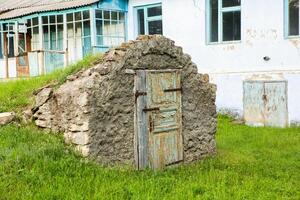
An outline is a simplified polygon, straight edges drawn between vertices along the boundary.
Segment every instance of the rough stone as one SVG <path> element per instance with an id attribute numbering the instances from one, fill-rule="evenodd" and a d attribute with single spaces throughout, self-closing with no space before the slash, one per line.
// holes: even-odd
<path id="1" fill-rule="evenodd" d="M 124 43 L 119 47 L 104 54 L 102 63 L 86 71 L 79 72 L 69 77 L 69 80 L 54 91 L 50 88 L 41 90 L 36 96 L 36 108 L 34 112 L 34 118 L 37 125 L 43 128 L 49 128 L 53 131 L 64 133 L 66 142 L 74 144 L 83 155 L 95 157 L 103 163 L 134 164 L 134 112 L 135 108 L 134 85 L 134 73 L 127 73 L 140 69 L 162 70 L 167 69 L 182 69 L 182 105 L 184 152 L 184 162 L 191 162 L 202 159 L 207 156 L 214 154 L 216 149 L 215 138 L 217 119 L 217 115 L 215 103 L 216 95 L 216 86 L 210 83 L 208 75 L 198 74 L 196 65 L 192 62 L 191 57 L 183 52 L 181 47 L 177 47 L 173 41 L 161 36 L 155 36 L 141 36 L 135 41 Z"/>
<path id="2" fill-rule="evenodd" d="M 31 109 L 29 109 L 24 111 L 23 111 L 22 115 L 22 119 L 24 123 L 28 123 L 32 121 L 33 113 Z"/>
<path id="3" fill-rule="evenodd" d="M 0 126 L 6 125 L 10 123 L 14 120 L 16 116 L 14 112 L 7 112 L 3 113 L 0 113 Z"/>

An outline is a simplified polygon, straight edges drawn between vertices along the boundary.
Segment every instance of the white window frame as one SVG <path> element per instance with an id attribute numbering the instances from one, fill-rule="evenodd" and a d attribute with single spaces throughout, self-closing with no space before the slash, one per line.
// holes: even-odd
<path id="1" fill-rule="evenodd" d="M 206 36 L 207 44 L 211 44 L 228 43 L 232 43 L 241 42 L 241 40 L 223 41 L 223 13 L 230 12 L 240 11 L 242 13 L 241 5 L 239 6 L 235 6 L 223 8 L 223 0 L 218 0 L 218 41 L 212 42 L 211 41 L 211 22 L 210 1 L 212 0 L 206 0 Z M 242 36 L 242 29 L 241 31 L 241 38 Z"/>
<path id="2" fill-rule="evenodd" d="M 152 4 L 139 6 L 134 7 L 135 26 L 135 34 L 136 36 L 140 35 L 139 32 L 139 27 L 138 14 L 138 10 L 144 9 L 144 21 L 145 35 L 149 35 L 149 31 L 148 22 L 161 20 L 163 25 L 163 12 L 161 16 L 148 17 L 148 8 L 159 7 L 159 5 L 162 9 L 162 3 L 154 3 L 156 4 Z M 163 29 L 162 32 L 163 34 Z"/>

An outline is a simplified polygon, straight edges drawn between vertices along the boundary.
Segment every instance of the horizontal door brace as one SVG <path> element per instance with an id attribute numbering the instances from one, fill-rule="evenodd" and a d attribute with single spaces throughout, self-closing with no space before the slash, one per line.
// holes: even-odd
<path id="1" fill-rule="evenodd" d="M 152 108 L 144 108 L 143 111 L 145 112 L 158 111 L 161 109 L 158 107 L 154 107 Z"/>
<path id="2" fill-rule="evenodd" d="M 172 89 L 165 89 L 164 92 L 174 92 L 181 91 L 182 93 L 182 88 L 174 88 Z"/>

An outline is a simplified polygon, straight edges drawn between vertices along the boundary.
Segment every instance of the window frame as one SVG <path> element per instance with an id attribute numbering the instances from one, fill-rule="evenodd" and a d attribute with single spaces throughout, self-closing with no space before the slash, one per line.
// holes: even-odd
<path id="1" fill-rule="evenodd" d="M 300 38 L 300 7 L 299 8 L 299 34 L 297 35 L 289 35 L 289 26 L 290 22 L 289 15 L 289 0 L 283 0 L 284 2 L 284 35 L 285 39 L 287 39 Z M 299 5 L 300 5 L 300 1 L 299 0 Z"/>
<path id="2" fill-rule="evenodd" d="M 149 35 L 149 30 L 148 23 L 152 21 L 156 21 L 161 20 L 162 22 L 162 36 L 163 34 L 163 10 L 162 10 L 162 14 L 160 16 L 148 17 L 148 10 L 149 8 L 158 7 L 160 6 L 162 8 L 162 3 L 156 3 L 154 4 L 150 4 L 138 6 L 134 7 L 134 16 L 135 26 L 134 24 L 135 33 L 136 37 L 140 35 L 139 32 L 139 27 L 138 14 L 138 10 L 144 9 L 144 27 L 145 31 L 144 35 Z"/>
<path id="3" fill-rule="evenodd" d="M 206 40 L 206 44 L 219 44 L 236 43 L 240 43 L 242 40 L 242 14 L 241 17 L 241 38 L 240 40 L 224 41 L 223 40 L 223 13 L 230 12 L 240 11 L 241 15 L 242 13 L 242 5 L 238 6 L 234 6 L 228 7 L 223 8 L 223 0 L 218 0 L 218 41 L 214 42 L 211 42 L 211 22 L 210 1 L 212 0 L 206 0 Z"/>
<path id="4" fill-rule="evenodd" d="M 111 40 L 114 39 L 118 39 L 120 44 L 121 43 L 122 39 L 124 43 L 126 41 L 127 23 L 127 13 L 124 11 L 119 10 L 115 10 L 96 8 L 98 9 L 95 9 L 94 19 L 95 21 L 95 35 L 96 45 L 94 45 L 98 48 L 111 48 L 116 46 L 117 45 L 107 44 L 99 44 L 98 41 L 99 38 L 102 38 L 102 40 L 107 39 Z M 112 26 L 114 21 L 117 25 L 122 25 L 123 29 L 121 34 L 121 32 L 116 32 L 108 34 L 104 34 L 104 32 L 105 22 L 109 22 L 110 26 Z M 100 22 L 102 26 L 103 30 L 102 29 L 102 34 L 98 34 L 97 31 L 97 22 Z M 109 19 L 104 17 L 104 12 L 109 12 Z M 112 13 L 116 13 L 117 15 L 117 19 L 113 19 L 112 17 Z M 101 12 L 101 18 L 97 17 L 97 12 Z M 120 17 L 122 16 L 123 18 Z"/>

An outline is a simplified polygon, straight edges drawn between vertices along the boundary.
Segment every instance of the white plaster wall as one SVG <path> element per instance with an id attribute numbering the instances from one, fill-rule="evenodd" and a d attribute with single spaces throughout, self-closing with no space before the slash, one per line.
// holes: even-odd
<path id="1" fill-rule="evenodd" d="M 243 80 L 252 74 L 261 73 L 271 74 L 275 73 L 279 73 L 288 80 L 289 117 L 291 121 L 300 121 L 300 91 L 299 87 L 300 83 L 300 39 L 284 39 L 284 0 L 242 0 L 241 7 L 242 28 L 241 41 L 219 44 L 206 44 L 205 5 L 205 0 L 129 0 L 128 23 L 128 38 L 133 39 L 137 36 L 135 32 L 135 26 L 134 7 L 161 2 L 163 7 L 163 23 L 164 35 L 176 41 L 176 44 L 182 46 L 185 52 L 190 54 L 193 60 L 198 66 L 200 72 L 210 74 L 212 82 L 216 83 L 218 87 L 217 98 L 217 106 L 220 108 L 228 108 L 237 110 L 242 114 L 243 104 Z M 264 55 L 272 59 L 267 62 L 263 60 Z"/>
<path id="2" fill-rule="evenodd" d="M 16 58 L 9 58 L 8 62 L 9 64 L 9 77 L 12 78 L 16 78 L 17 76 L 16 62 Z"/>
<path id="3" fill-rule="evenodd" d="M 205 9 L 205 0 L 133 0 L 129 2 L 128 25 L 129 23 L 128 34 L 129 39 L 136 38 L 134 22 L 133 7 L 138 6 L 162 2 L 163 8 L 163 21 L 164 35 L 171 38 L 177 42 L 177 44 L 183 46 L 185 51 L 192 55 L 194 61 L 199 65 L 199 71 L 210 73 L 216 72 L 220 73 L 229 72 L 245 72 L 277 70 L 300 70 L 300 39 L 284 39 L 284 5 L 283 0 L 242 0 L 241 8 L 242 22 L 242 40 L 239 42 L 235 42 L 220 44 L 206 44 Z M 268 56 L 272 59 L 268 62 L 263 60 L 263 56 Z"/>
<path id="4" fill-rule="evenodd" d="M 9 77 L 12 78 L 16 78 L 17 76 L 16 63 L 16 59 L 14 58 L 9 58 L 8 63 L 9 61 Z M 6 77 L 5 60 L 1 59 L 3 60 L 0 60 L 0 79 L 2 79 L 6 78 Z"/>
<path id="5" fill-rule="evenodd" d="M 0 61 L 0 79 L 1 79 L 5 78 L 6 74 L 5 66 L 5 62 L 2 58 Z"/>

